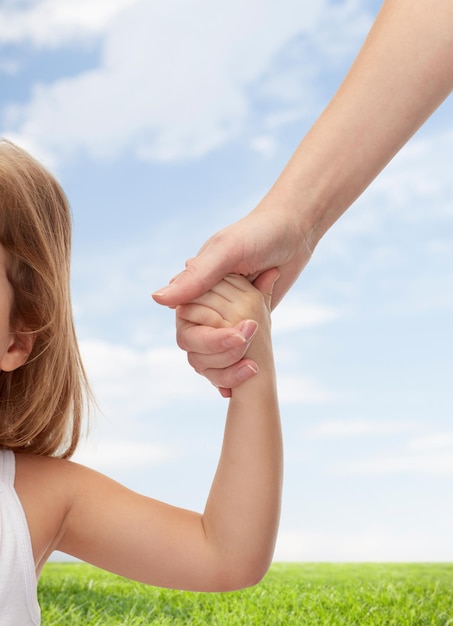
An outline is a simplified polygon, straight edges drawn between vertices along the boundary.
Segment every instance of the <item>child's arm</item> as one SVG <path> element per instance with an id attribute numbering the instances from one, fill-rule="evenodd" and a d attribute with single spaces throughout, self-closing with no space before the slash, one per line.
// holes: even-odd
<path id="1" fill-rule="evenodd" d="M 257 335 L 247 354 L 259 364 L 259 374 L 233 390 L 229 406 L 222 453 L 203 517 L 203 522 L 207 538 L 218 546 L 219 553 L 227 544 L 231 547 L 225 552 L 226 565 L 230 560 L 232 571 L 237 567 L 243 568 L 245 579 L 240 581 L 241 586 L 256 582 L 269 565 L 272 557 L 279 519 L 282 472 L 282 445 L 270 330 L 270 318 L 269 313 L 273 283 L 279 274 L 276 270 L 270 270 L 260 280 L 266 306 L 253 304 L 253 300 L 263 300 L 262 295 L 241 276 L 229 276 L 212 290 L 197 300 L 206 306 L 204 312 L 216 311 L 203 322 L 218 326 L 232 326 L 242 319 L 252 318 L 258 322 Z M 193 322 L 198 319 L 191 315 L 193 305 L 185 305 L 179 312 L 181 316 Z M 256 581 L 247 581 L 248 571 L 256 571 Z M 219 323 L 214 316 L 220 314 L 223 319 Z M 239 299 L 237 289 L 244 291 Z"/>
<path id="2" fill-rule="evenodd" d="M 73 463 L 54 459 L 17 455 L 16 487 L 25 509 L 30 528 L 37 567 L 53 549 L 57 549 L 119 574 L 151 584 L 176 588 L 207 591 L 231 590 L 256 583 L 266 572 L 272 557 L 279 517 L 282 473 L 282 447 L 270 337 L 269 306 L 273 280 L 277 275 L 271 271 L 260 279 L 265 296 L 241 277 L 228 277 L 185 312 L 195 320 L 201 315 L 217 316 L 217 323 L 229 324 L 248 317 L 258 321 L 259 329 L 253 347 L 253 357 L 260 366 L 259 374 L 234 390 L 229 406 L 221 457 L 203 515 L 168 505 L 132 492 L 98 473 Z"/>

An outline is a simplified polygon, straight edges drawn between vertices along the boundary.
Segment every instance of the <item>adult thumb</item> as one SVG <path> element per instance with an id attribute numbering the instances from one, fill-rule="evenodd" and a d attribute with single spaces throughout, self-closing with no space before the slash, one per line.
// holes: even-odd
<path id="1" fill-rule="evenodd" d="M 259 275 L 254 281 L 253 284 L 263 295 L 268 306 L 270 308 L 271 304 L 272 294 L 274 286 L 277 281 L 280 277 L 280 273 L 279 269 L 275 267 L 267 270 Z"/>
<path id="2" fill-rule="evenodd" d="M 200 296 L 208 291 L 231 271 L 229 259 L 222 259 L 220 252 L 215 245 L 208 243 L 204 249 L 195 257 L 189 260 L 186 264 L 186 268 L 171 280 L 170 284 L 158 290 L 152 294 L 153 299 L 160 304 L 171 307 L 188 302 Z"/>

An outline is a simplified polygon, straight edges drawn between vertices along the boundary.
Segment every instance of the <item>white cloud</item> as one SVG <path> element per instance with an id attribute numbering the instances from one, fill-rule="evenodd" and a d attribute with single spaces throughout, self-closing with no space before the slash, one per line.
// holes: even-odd
<path id="1" fill-rule="evenodd" d="M 14 132 L 8 132 L 1 133 L 1 135 L 28 152 L 41 162 L 44 166 L 51 170 L 55 174 L 57 170 L 58 160 L 55 153 L 47 146 L 37 140 L 31 135 L 26 136 L 22 134 Z"/>
<path id="2" fill-rule="evenodd" d="M 349 533 L 321 532 L 298 530 L 294 531 L 282 530 L 279 535 L 274 558 L 277 561 L 292 561 L 381 562 L 426 562 L 433 561 L 444 562 L 453 560 L 453 544 L 444 537 L 431 533 L 425 534 L 408 530 L 404 534 L 400 534 L 391 529 L 377 527 Z"/>
<path id="3" fill-rule="evenodd" d="M 446 453 L 418 454 L 410 454 L 390 455 L 363 459 L 335 465 L 335 472 L 349 474 L 372 475 L 380 475 L 402 473 L 418 473 L 442 476 L 442 475 L 449 476 L 453 475 L 453 455 L 450 451 Z"/>
<path id="4" fill-rule="evenodd" d="M 194 373 L 185 360 L 183 353 L 176 348 L 137 348 L 96 340 L 81 341 L 82 356 L 100 408 L 108 420 L 116 421 L 121 424 L 127 418 L 129 428 L 140 415 L 149 414 L 159 408 L 184 397 L 186 401 L 192 398 L 206 397 L 206 381 Z"/>
<path id="5" fill-rule="evenodd" d="M 453 179 L 451 175 L 451 162 L 453 154 L 453 131 L 447 130 L 425 129 L 424 133 L 413 138 L 400 152 L 358 201 L 335 226 L 322 243 L 323 252 L 330 264 L 333 256 L 351 264 L 351 270 L 362 275 L 384 267 L 395 270 L 402 259 L 407 257 L 408 244 L 404 239 L 405 233 L 415 233 L 418 226 L 425 237 L 426 249 L 417 251 L 427 256 L 428 266 L 433 254 L 446 256 L 449 261 L 452 249 L 449 225 L 453 216 Z M 361 264 L 357 264 L 357 249 L 362 250 Z"/>
<path id="6" fill-rule="evenodd" d="M 162 313 L 162 307 L 157 307 L 151 298 L 151 293 L 163 276 L 168 277 L 177 267 L 173 248 L 168 245 L 169 227 L 156 219 L 155 231 L 149 234 L 145 228 L 139 232 L 133 246 L 125 242 L 120 246 L 110 246 L 107 241 L 94 250 L 77 249 L 73 264 L 75 295 L 74 305 L 78 314 L 85 314 L 92 318 L 108 316 L 109 312 L 129 309 L 129 313 L 135 313 L 140 304 L 146 304 L 150 316 Z M 146 245 L 140 241 L 139 236 L 146 238 Z M 168 316 L 169 326 L 172 318 Z M 190 232 L 186 238 L 190 241 Z"/>
<path id="7" fill-rule="evenodd" d="M 453 155 L 453 131 L 444 129 L 440 132 L 435 130 L 415 137 L 395 158 L 392 163 L 374 183 L 366 199 L 366 203 L 374 217 L 368 217 L 370 228 L 374 230 L 379 223 L 381 230 L 388 229 L 387 223 L 390 219 L 395 223 L 414 225 L 429 221 L 450 220 L 453 215 L 451 199 L 453 194 L 453 180 L 451 176 L 451 159 Z"/>
<path id="8" fill-rule="evenodd" d="M 331 393 L 322 387 L 319 382 L 311 378 L 300 376 L 279 375 L 277 380 L 279 400 L 281 404 L 323 404 L 332 401 L 333 397 Z"/>
<path id="9" fill-rule="evenodd" d="M 314 439 L 347 438 L 394 435 L 402 433 L 410 433 L 419 429 L 417 423 L 412 421 L 369 420 L 363 419 L 353 419 L 345 420 L 333 419 L 331 420 L 324 420 L 305 429 L 302 434 L 304 439 Z"/>
<path id="10" fill-rule="evenodd" d="M 355 311 L 358 318 L 364 312 L 380 317 L 405 316 L 413 318 L 420 313 L 449 312 L 453 309 L 452 274 L 448 269 L 453 261 L 452 231 L 453 219 L 453 179 L 451 175 L 451 162 L 453 154 L 453 134 L 450 130 L 438 131 L 434 120 L 432 125 L 407 145 L 370 188 L 331 230 L 322 241 L 313 259 L 314 267 L 322 269 L 316 274 L 316 293 L 322 293 L 324 301 L 329 302 L 329 294 L 334 297 L 340 310 Z"/>
<path id="11" fill-rule="evenodd" d="M 329 438 L 386 435 L 408 434 L 421 433 L 415 437 L 407 440 L 398 452 L 392 452 L 353 459 L 346 462 L 335 463 L 331 468 L 336 473 L 355 475 L 384 475 L 416 473 L 439 476 L 448 476 L 453 475 L 453 433 L 448 431 L 442 432 L 427 432 L 423 433 L 421 424 L 410 420 L 393 422 L 389 421 L 380 422 L 360 421 L 327 421 L 305 430 L 303 434 L 304 438 Z"/>
<path id="12" fill-rule="evenodd" d="M 449 130 L 440 132 L 432 131 L 429 136 L 423 135 L 414 138 L 395 158 L 390 168 L 381 176 L 377 179 L 373 187 L 373 195 L 376 194 L 376 209 L 380 209 L 384 215 L 393 216 L 397 214 L 398 218 L 410 223 L 425 221 L 427 217 L 451 217 L 453 213 L 452 205 L 450 200 L 453 192 L 453 181 L 451 175 L 451 159 L 453 155 L 453 131 Z M 449 201 L 445 202 L 448 197 Z"/>
<path id="13" fill-rule="evenodd" d="M 275 142 L 272 136 L 266 135 L 261 135 L 256 137 L 251 141 L 250 146 L 252 150 L 261 154 L 266 157 L 271 157 L 275 152 L 276 147 Z"/>
<path id="14" fill-rule="evenodd" d="M 340 65 L 347 55 L 351 60 L 355 57 L 358 50 L 358 43 L 363 41 L 364 36 L 371 27 L 374 17 L 363 11 L 363 2 L 359 0 L 346 0 L 342 2 L 331 3 L 316 35 L 319 53 L 327 58 L 330 70 L 335 65 Z M 341 22 L 341 31 L 338 33 L 338 26 Z"/>
<path id="15" fill-rule="evenodd" d="M 107 474 L 124 470 L 132 470 L 143 469 L 150 466 L 167 462 L 173 460 L 179 455 L 177 451 L 168 445 L 125 440 L 117 441 L 112 441 L 104 440 L 94 443 L 82 443 L 75 454 L 72 460 Z"/>
<path id="16" fill-rule="evenodd" d="M 408 448 L 412 450 L 423 451 L 430 451 L 441 450 L 445 448 L 453 448 L 453 432 L 444 432 L 428 434 L 424 436 L 411 440 L 408 444 Z"/>
<path id="17" fill-rule="evenodd" d="M 324 305 L 312 303 L 306 303 L 295 300 L 293 297 L 289 296 L 282 301 L 272 314 L 272 324 L 273 332 L 278 334 L 282 333 L 291 332 L 306 328 L 312 328 L 326 324 L 340 317 L 340 312 L 332 307 Z"/>
<path id="18" fill-rule="evenodd" d="M 0 9 L 0 42 L 17 44 L 23 42 L 29 42 L 40 47 L 51 48 L 83 39 L 89 36 L 101 33 L 106 30 L 111 19 L 123 10 L 139 1 L 137 0 L 76 0 L 38 0 L 19 7 L 18 3 L 5 1 Z"/>
<path id="19" fill-rule="evenodd" d="M 316 37 L 316 27 L 331 10 L 327 1 L 303 5 L 295 0 L 235 2 L 221 5 L 204 0 L 174 0 L 166 2 L 119 1 L 111 6 L 106 2 L 60 2 L 48 0 L 34 5 L 33 9 L 15 14 L 10 31 L 16 39 L 28 37 L 33 41 L 60 44 L 79 32 L 102 33 L 101 62 L 96 69 L 46 85 L 35 85 L 29 104 L 11 106 L 5 111 L 7 122 L 2 134 L 23 137 L 22 143 L 34 144 L 61 159 L 82 151 L 95 158 L 112 158 L 130 149 L 140 158 L 164 161 L 198 157 L 222 145 L 248 128 L 246 122 L 251 109 L 251 85 L 273 81 L 268 68 L 278 77 L 281 68 L 272 66 L 275 56 L 300 33 Z M 351 11 L 337 13 L 338 22 L 328 27 L 340 34 L 351 18 Z M 361 21 L 363 10 L 353 2 L 348 3 L 360 31 L 366 27 Z M 308 83 L 297 92 L 299 114 L 311 88 Z M 287 108 L 294 112 L 294 102 L 285 102 L 275 114 L 284 115 Z M 313 62 L 311 57 L 303 57 L 294 66 L 307 67 Z M 297 84 L 300 79 L 295 75 L 290 83 Z"/>

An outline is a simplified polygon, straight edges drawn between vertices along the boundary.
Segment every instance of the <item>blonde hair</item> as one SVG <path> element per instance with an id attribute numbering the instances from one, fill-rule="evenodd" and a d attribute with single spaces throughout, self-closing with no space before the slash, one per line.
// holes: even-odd
<path id="1" fill-rule="evenodd" d="M 57 181 L 42 165 L 23 150 L 6 140 L 0 140 L 0 243 L 6 252 L 6 273 L 13 290 L 13 299 L 10 316 L 10 327 L 19 342 L 32 336 L 33 346 L 26 364 L 11 372 L 0 371 L 0 447 L 41 455 L 68 457 L 72 455 L 79 441 L 84 410 L 88 408 L 90 393 L 75 334 L 71 304 L 70 283 L 71 220 L 67 198 Z"/>

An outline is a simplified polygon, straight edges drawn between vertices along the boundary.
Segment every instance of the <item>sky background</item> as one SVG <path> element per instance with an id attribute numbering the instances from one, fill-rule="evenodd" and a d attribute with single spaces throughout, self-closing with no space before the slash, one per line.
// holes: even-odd
<path id="1" fill-rule="evenodd" d="M 190 370 L 184 353 L 175 346 L 174 313 L 155 304 L 149 294 L 165 284 L 215 231 L 249 212 L 269 189 L 297 145 L 335 91 L 363 41 L 380 6 L 380 1 L 324 0 L 309 3 L 292 0 L 232 0 L 224 4 L 205 0 L 3 0 L 0 5 L 0 132 L 42 159 L 56 173 L 70 200 L 74 218 L 73 303 L 82 352 L 101 411 L 94 417 L 90 438 L 75 457 L 143 493 L 185 507 L 202 510 L 217 463 L 227 404 L 210 384 Z M 453 392 L 453 342 L 451 328 L 453 305 L 453 103 L 448 100 L 320 243 L 309 266 L 272 317 L 286 458 L 283 509 L 275 560 L 382 561 L 453 560 Z"/>

